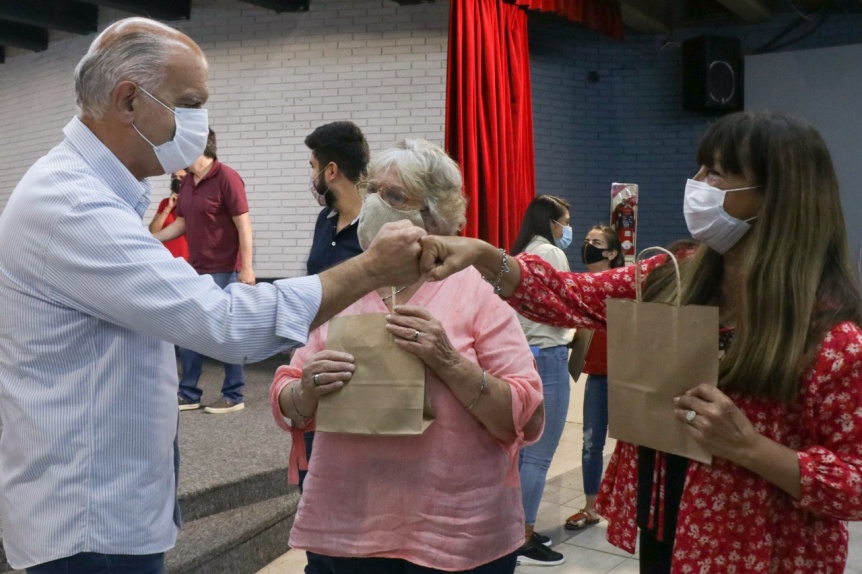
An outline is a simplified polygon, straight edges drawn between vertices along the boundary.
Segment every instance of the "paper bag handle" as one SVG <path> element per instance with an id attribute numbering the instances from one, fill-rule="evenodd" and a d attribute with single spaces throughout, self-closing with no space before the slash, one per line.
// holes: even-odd
<path id="1" fill-rule="evenodd" d="M 641 269 L 639 262 L 644 253 L 652 251 L 659 251 L 663 252 L 669 256 L 674 265 L 677 291 L 676 306 L 681 306 L 681 276 L 677 259 L 672 252 L 662 247 L 655 246 L 643 249 L 637 256 L 635 260 L 635 276 L 636 298 L 637 302 L 642 302 L 641 281 Z"/>

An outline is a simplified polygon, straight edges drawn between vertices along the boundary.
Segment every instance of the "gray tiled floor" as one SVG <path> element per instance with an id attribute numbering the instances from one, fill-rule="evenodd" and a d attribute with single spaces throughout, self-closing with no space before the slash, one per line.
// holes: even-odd
<path id="1" fill-rule="evenodd" d="M 584 502 L 580 464 L 582 433 L 580 415 L 583 387 L 583 383 L 573 386 L 573 393 L 567 422 L 561 442 L 548 474 L 548 478 L 535 529 L 553 538 L 553 548 L 567 557 L 564 564 L 553 567 L 519 566 L 515 572 L 521 574 L 638 574 L 638 558 L 610 545 L 605 539 L 606 526 L 604 522 L 580 532 L 566 531 L 562 526 L 566 518 L 581 508 Z M 304 552 L 290 551 L 263 569 L 257 574 L 302 574 L 305 563 Z M 862 574 L 862 522 L 850 523 L 850 546 L 846 574 Z M 609 440 L 605 452 L 611 453 L 613 440 Z"/>

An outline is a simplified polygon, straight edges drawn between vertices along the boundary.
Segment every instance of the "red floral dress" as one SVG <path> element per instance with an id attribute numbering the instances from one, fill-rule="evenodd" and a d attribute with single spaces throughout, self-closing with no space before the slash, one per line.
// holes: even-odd
<path id="1" fill-rule="evenodd" d="M 823 339 L 811 368 L 802 376 L 799 399 L 793 407 L 768 399 L 729 395 L 761 434 L 797 451 L 801 481 L 801 497 L 798 501 L 760 476 L 718 457 L 711 466 L 689 461 L 674 540 L 672 573 L 842 573 L 846 562 L 848 536 L 845 520 L 862 520 L 862 331 L 858 325 L 847 322 L 836 325 Z M 605 329 L 605 299 L 610 298 L 635 298 L 633 265 L 594 274 L 561 273 L 534 256 L 520 255 L 521 283 L 508 301 L 521 315 L 557 326 Z M 636 549 L 637 447 L 619 441 L 602 482 L 597 508 L 609 522 L 608 541 L 632 553 Z M 661 256 L 640 262 L 644 277 L 665 259 Z"/>

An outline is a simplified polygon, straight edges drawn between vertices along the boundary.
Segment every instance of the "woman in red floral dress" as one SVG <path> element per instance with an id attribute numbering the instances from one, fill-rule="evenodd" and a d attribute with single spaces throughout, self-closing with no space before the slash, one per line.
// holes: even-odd
<path id="1" fill-rule="evenodd" d="M 843 573 L 848 539 L 845 520 L 862 520 L 862 303 L 849 255 L 836 175 L 825 143 L 812 126 L 781 114 L 744 112 L 726 116 L 709 127 L 696 153 L 700 169 L 685 187 L 684 213 L 690 233 L 703 244 L 693 252 L 682 253 L 682 304 L 716 305 L 720 311 L 722 359 L 717 389 L 694 379 L 691 390 L 676 399 L 676 417 L 688 423 L 685 430 L 715 457 L 711 466 L 619 441 L 603 480 L 597 508 L 609 521 L 608 538 L 612 543 L 633 553 L 639 529 L 641 573 L 752 573 Z M 605 299 L 634 297 L 634 269 L 630 266 L 593 274 L 561 273 L 531 255 L 510 258 L 484 242 L 465 238 L 425 237 L 422 263 L 429 277 L 440 278 L 473 264 L 519 312 L 533 320 L 559 326 L 605 329 Z M 676 298 L 670 270 L 662 256 L 642 261 L 646 300 L 670 302 Z"/>

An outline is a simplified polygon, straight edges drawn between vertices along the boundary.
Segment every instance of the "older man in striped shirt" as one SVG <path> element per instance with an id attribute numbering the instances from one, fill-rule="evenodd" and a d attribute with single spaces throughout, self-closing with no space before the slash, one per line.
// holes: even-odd
<path id="1" fill-rule="evenodd" d="M 198 46 L 183 33 L 148 19 L 134 18 L 115 23 L 97 37 L 75 71 L 79 115 L 64 128 L 65 139 L 28 171 L 12 194 L 0 218 L 0 297 L 5 309 L 0 315 L 0 508 L 8 562 L 33 574 L 60 572 L 146 574 L 163 572 L 163 553 L 174 545 L 179 521 L 176 493 L 177 379 L 173 343 L 231 363 L 258 360 L 305 342 L 309 331 L 373 288 L 417 281 L 420 229 L 402 223 L 386 228 L 367 252 L 320 275 L 252 286 L 235 284 L 224 290 L 169 253 L 141 224 L 152 191 L 145 178 L 185 167 L 201 154 L 206 133 L 207 61 Z"/>

